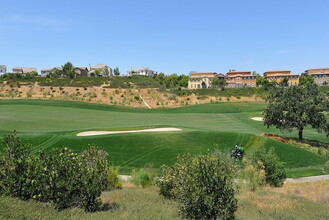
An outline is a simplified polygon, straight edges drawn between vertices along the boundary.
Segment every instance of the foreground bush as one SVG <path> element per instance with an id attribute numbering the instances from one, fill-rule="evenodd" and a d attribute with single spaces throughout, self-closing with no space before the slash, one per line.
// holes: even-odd
<path id="1" fill-rule="evenodd" d="M 107 179 L 109 183 L 109 189 L 122 189 L 122 181 L 119 177 L 118 169 L 112 168 L 110 168 L 109 175 L 108 173 Z"/>
<path id="2" fill-rule="evenodd" d="M 143 169 L 139 169 L 141 170 L 135 171 L 132 174 L 131 182 L 138 186 L 142 186 L 144 188 L 153 184 L 153 176 L 151 172 L 147 170 Z"/>
<path id="3" fill-rule="evenodd" d="M 257 165 L 254 165 L 254 163 L 246 159 L 244 159 L 245 168 L 241 171 L 241 178 L 240 183 L 248 189 L 248 190 L 255 191 L 259 188 L 265 185 L 265 171 L 262 162 L 258 161 L 257 160 Z"/>
<path id="4" fill-rule="evenodd" d="M 265 171 L 265 179 L 266 183 L 271 185 L 272 186 L 277 187 L 281 187 L 283 184 L 286 178 L 286 173 L 284 163 L 280 161 L 279 157 L 274 153 L 273 149 L 267 151 L 263 148 L 260 148 L 252 154 L 251 159 L 253 163 L 253 165 L 259 169 L 259 170 L 264 169 Z"/>
<path id="5" fill-rule="evenodd" d="M 0 156 L 0 177 L 1 195 L 9 195 L 25 199 L 33 199 L 44 202 L 50 202 L 54 204 L 56 208 L 61 209 L 72 207 L 79 207 L 83 208 L 87 211 L 96 211 L 102 209 L 102 204 L 98 197 L 100 196 L 102 191 L 109 187 L 108 176 L 110 170 L 107 153 L 94 146 L 89 146 L 82 154 L 77 154 L 66 148 L 55 149 L 49 152 L 41 152 L 35 156 L 31 156 L 31 147 L 28 145 L 22 145 L 14 132 L 4 138 L 7 147 L 5 154 Z"/>
<path id="6" fill-rule="evenodd" d="M 202 155 L 194 158 L 189 155 L 185 155 L 178 157 L 175 165 L 171 167 L 164 167 L 164 175 L 157 179 L 157 184 L 160 188 L 160 194 L 161 194 L 168 198 L 175 198 L 179 203 L 179 210 L 185 217 L 197 219 L 215 219 L 219 217 L 223 219 L 234 219 L 234 214 L 237 209 L 237 199 L 234 197 L 236 192 L 234 181 L 235 174 L 237 169 L 233 164 L 227 160 L 225 155 Z"/>

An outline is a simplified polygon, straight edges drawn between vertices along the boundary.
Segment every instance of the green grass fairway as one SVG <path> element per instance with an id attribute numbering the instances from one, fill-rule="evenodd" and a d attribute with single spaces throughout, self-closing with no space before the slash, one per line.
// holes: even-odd
<path id="1" fill-rule="evenodd" d="M 123 173 L 128 173 L 132 170 L 143 166 L 148 163 L 152 163 L 155 167 L 159 167 L 163 164 L 172 164 L 178 154 L 189 152 L 193 154 L 219 149 L 227 152 L 236 144 L 241 144 L 246 147 L 247 153 L 258 147 L 274 148 L 279 157 L 285 162 L 291 176 L 297 175 L 299 176 L 317 174 L 328 173 L 328 169 L 323 169 L 327 160 L 307 151 L 265 138 L 257 135 L 268 132 L 270 133 L 283 134 L 278 130 L 274 128 L 267 129 L 262 122 L 250 120 L 251 117 L 260 116 L 266 104 L 262 103 L 224 103 L 189 106 L 180 108 L 147 110 L 149 109 L 128 108 L 66 101 L 44 100 L 8 100 L 0 102 L 0 135 L 7 133 L 15 129 L 19 132 L 24 142 L 33 144 L 35 153 L 41 149 L 48 150 L 55 147 L 66 146 L 79 152 L 88 145 L 94 143 L 108 152 L 114 165 L 120 166 Z M 76 137 L 75 134 L 80 131 L 95 130 L 123 130 L 158 127 L 165 127 L 163 126 L 182 128 L 184 131 L 176 132 L 150 133 L 141 133 L 106 135 L 83 137 Z M 306 129 L 305 138 L 329 142 L 327 138 L 310 129 Z M 299 169 L 309 169 L 304 173 Z M 293 137 L 296 133 L 286 135 Z"/>

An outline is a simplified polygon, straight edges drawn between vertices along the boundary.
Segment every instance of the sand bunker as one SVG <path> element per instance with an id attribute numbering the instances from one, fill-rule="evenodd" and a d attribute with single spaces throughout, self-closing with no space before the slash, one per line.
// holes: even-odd
<path id="1" fill-rule="evenodd" d="M 113 134 L 128 133 L 132 133 L 149 132 L 158 132 L 175 131 L 180 131 L 183 129 L 175 128 L 156 128 L 152 129 L 145 129 L 139 130 L 121 131 L 87 131 L 78 133 L 77 136 L 91 136 L 98 135 Z"/>
<path id="2" fill-rule="evenodd" d="M 263 118 L 261 117 L 253 117 L 250 119 L 257 121 L 263 121 Z"/>

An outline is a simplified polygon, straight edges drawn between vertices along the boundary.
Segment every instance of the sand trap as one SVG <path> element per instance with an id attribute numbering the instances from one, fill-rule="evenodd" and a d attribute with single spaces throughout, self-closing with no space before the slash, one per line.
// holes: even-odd
<path id="1" fill-rule="evenodd" d="M 263 118 L 261 117 L 253 117 L 250 119 L 257 121 L 263 121 Z"/>
<path id="2" fill-rule="evenodd" d="M 149 132 L 158 132 L 175 131 L 180 131 L 183 129 L 175 128 L 155 128 L 153 129 L 144 129 L 140 130 L 122 131 L 87 131 L 78 133 L 77 136 L 90 136 L 99 135 L 112 134 L 129 133 Z"/>

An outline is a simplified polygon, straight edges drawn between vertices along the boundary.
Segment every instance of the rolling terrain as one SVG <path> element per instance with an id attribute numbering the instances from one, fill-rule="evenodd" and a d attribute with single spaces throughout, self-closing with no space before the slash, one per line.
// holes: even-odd
<path id="1" fill-rule="evenodd" d="M 156 109 L 132 108 L 76 102 L 49 100 L 0 100 L 0 132 L 1 136 L 14 130 L 18 131 L 24 143 L 31 143 L 34 148 L 33 152 L 35 153 L 42 149 L 47 150 L 57 147 L 65 146 L 81 152 L 88 144 L 95 144 L 108 152 L 113 165 L 120 167 L 121 173 L 130 173 L 132 169 L 136 169 L 151 163 L 156 169 L 165 164 L 173 164 L 178 154 L 189 153 L 196 154 L 219 149 L 223 151 L 230 151 L 237 144 L 245 147 L 247 153 L 259 147 L 273 148 L 278 155 L 285 163 L 290 177 L 329 174 L 328 159 L 294 146 L 276 141 L 260 136 L 264 133 L 283 134 L 278 130 L 274 128 L 267 129 L 262 122 L 250 120 L 251 117 L 261 116 L 266 104 L 262 103 L 248 103 L 244 102 L 232 103 L 219 103 L 189 106 L 177 108 L 162 108 Z M 115 134 L 81 137 L 76 136 L 77 132 L 93 130 L 133 130 L 157 127 L 170 127 L 181 128 L 183 131 L 175 132 L 147 133 Z M 310 129 L 306 129 L 305 138 L 318 140 L 324 142 L 329 142 L 325 135 L 321 135 Z M 282 135 L 295 136 L 296 132 Z"/>

